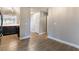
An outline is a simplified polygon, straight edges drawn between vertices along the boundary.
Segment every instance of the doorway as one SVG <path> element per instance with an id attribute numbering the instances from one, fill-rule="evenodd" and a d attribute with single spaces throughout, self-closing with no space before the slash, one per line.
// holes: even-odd
<path id="1" fill-rule="evenodd" d="M 31 19 L 30 24 L 31 22 L 30 28 L 30 32 L 35 32 L 39 34 L 43 34 L 47 32 L 47 14 L 44 12 L 38 11 L 40 12 L 37 12 L 31 15 Z"/>

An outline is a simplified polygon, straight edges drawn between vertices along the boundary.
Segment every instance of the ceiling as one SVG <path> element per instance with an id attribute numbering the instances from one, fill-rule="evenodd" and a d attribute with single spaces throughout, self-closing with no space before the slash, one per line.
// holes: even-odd
<path id="1" fill-rule="evenodd" d="M 0 7 L 0 11 L 4 14 L 19 14 L 20 12 L 20 8 L 18 7 Z"/>
<path id="2" fill-rule="evenodd" d="M 20 7 L 0 7 L 0 11 L 4 14 L 15 14 L 13 15 L 17 14 L 20 14 Z M 30 7 L 31 11 L 32 14 L 40 11 L 44 12 L 48 12 L 48 7 Z M 26 8 L 27 8 L 27 7 L 26 6 Z"/>

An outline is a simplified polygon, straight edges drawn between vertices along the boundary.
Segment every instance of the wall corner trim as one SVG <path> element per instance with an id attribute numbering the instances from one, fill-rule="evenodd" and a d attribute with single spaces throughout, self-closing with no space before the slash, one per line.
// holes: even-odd
<path id="1" fill-rule="evenodd" d="M 79 45 L 77 45 L 73 43 L 72 43 L 62 40 L 49 36 L 48 37 L 49 39 L 56 40 L 57 41 L 68 45 L 79 49 Z"/>

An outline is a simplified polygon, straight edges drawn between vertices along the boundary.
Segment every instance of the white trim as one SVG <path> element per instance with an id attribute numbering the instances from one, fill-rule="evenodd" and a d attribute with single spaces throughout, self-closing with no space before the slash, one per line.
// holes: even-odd
<path id="1" fill-rule="evenodd" d="M 31 37 L 29 36 L 24 36 L 26 37 L 21 37 L 20 40 L 26 39 Z"/>
<path id="2" fill-rule="evenodd" d="M 42 32 L 44 33 L 39 33 L 39 35 L 45 34 L 47 32 Z"/>
<path id="3" fill-rule="evenodd" d="M 50 39 L 52 39 L 65 44 L 69 45 L 76 48 L 79 48 L 79 45 L 77 45 L 73 43 L 72 43 L 62 40 L 49 36 L 47 37 Z"/>

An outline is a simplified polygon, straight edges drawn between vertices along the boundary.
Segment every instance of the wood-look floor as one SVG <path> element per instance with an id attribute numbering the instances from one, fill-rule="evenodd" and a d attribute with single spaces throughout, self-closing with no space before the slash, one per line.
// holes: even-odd
<path id="1" fill-rule="evenodd" d="M 1 39 L 0 44 L 0 51 L 79 51 L 79 49 L 72 47 L 62 43 L 58 42 L 54 40 L 49 39 L 47 38 L 47 34 L 39 35 L 36 33 L 31 33 L 30 38 L 31 39 L 27 38 L 29 39 L 19 40 L 16 34 L 15 35 L 11 35 L 5 36 Z"/>

